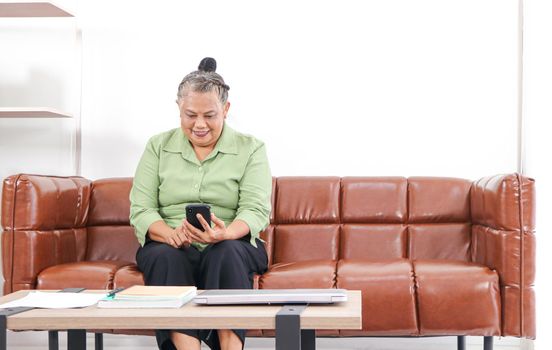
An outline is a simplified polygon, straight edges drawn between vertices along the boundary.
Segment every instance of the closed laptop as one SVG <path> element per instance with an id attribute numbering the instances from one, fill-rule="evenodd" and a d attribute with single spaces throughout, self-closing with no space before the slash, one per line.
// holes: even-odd
<path id="1" fill-rule="evenodd" d="M 230 304 L 321 304 L 347 301 L 347 291 L 344 289 L 264 289 L 260 290 L 238 289 L 226 289 L 222 290 L 206 290 L 198 294 L 193 300 L 197 304 L 213 305 Z"/>

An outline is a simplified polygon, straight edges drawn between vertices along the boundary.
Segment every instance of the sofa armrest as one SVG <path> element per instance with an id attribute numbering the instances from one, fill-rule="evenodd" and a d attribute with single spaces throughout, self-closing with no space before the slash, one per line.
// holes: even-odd
<path id="1" fill-rule="evenodd" d="M 4 294 L 21 289 L 31 289 L 35 287 L 37 275 L 47 267 L 63 263 L 79 261 L 83 259 L 86 251 L 86 223 L 90 197 L 91 181 L 80 177 L 65 177 L 18 174 L 4 179 L 2 195 L 2 253 L 4 282 Z"/>
<path id="2" fill-rule="evenodd" d="M 500 278 L 502 302 L 502 335 L 535 338 L 534 294 L 533 287 L 535 272 L 535 199 L 534 180 L 517 174 L 508 174 L 482 178 L 472 184 L 470 199 L 472 226 L 472 234 L 471 257 L 474 262 L 481 263 L 498 272 Z"/>

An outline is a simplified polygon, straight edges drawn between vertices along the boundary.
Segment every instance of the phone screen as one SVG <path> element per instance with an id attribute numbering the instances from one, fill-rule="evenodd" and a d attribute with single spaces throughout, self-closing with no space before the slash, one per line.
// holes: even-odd
<path id="1" fill-rule="evenodd" d="M 188 222 L 201 231 L 205 231 L 201 223 L 197 217 L 198 212 L 203 217 L 210 227 L 211 225 L 211 219 L 210 206 L 206 204 L 192 204 L 186 206 L 186 218 Z"/>

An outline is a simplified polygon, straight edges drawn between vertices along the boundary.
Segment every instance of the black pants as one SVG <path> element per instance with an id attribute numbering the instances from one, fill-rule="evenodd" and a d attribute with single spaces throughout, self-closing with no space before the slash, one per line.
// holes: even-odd
<path id="1" fill-rule="evenodd" d="M 257 239 L 257 248 L 249 244 L 249 235 L 239 240 L 226 240 L 209 246 L 200 252 L 194 246 L 178 249 L 166 244 L 147 239 L 145 245 L 138 249 L 136 256 L 138 268 L 143 272 L 146 285 L 194 285 L 201 289 L 251 289 L 254 273 L 261 274 L 267 270 L 267 254 L 263 242 Z M 205 342 L 212 350 L 220 350 L 220 345 L 217 330 L 174 330 L 194 337 Z M 176 349 L 170 338 L 170 330 L 156 330 L 156 337 L 160 349 Z M 233 330 L 240 339 L 243 347 L 245 338 L 245 330 Z"/>

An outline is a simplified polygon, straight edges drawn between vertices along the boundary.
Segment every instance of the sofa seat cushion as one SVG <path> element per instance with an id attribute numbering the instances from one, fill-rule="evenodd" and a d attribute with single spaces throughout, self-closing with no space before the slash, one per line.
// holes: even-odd
<path id="1" fill-rule="evenodd" d="M 283 289 L 306 288 L 335 288 L 336 261 L 328 260 L 314 260 L 312 261 L 302 261 L 296 262 L 278 263 L 271 266 L 268 271 L 261 276 L 259 285 L 261 289 Z"/>
<path id="2" fill-rule="evenodd" d="M 305 261 L 282 263 L 273 264 L 260 278 L 259 285 L 260 289 L 282 289 L 305 288 L 335 288 L 335 279 L 336 261 L 328 260 L 314 260 L 310 261 Z M 316 330 L 317 336 L 339 336 L 339 330 Z M 275 334 L 274 330 L 261 330 L 264 337 L 273 337 Z"/>
<path id="3" fill-rule="evenodd" d="M 415 283 L 413 270 L 411 261 L 404 259 L 375 261 L 371 260 L 352 259 L 348 260 L 340 260 L 337 266 L 337 288 L 362 291 L 362 312 L 363 318 L 361 331 L 351 330 L 341 330 L 340 334 L 346 336 L 377 335 L 416 335 L 418 331 L 416 315 L 416 304 L 414 287 Z"/>
<path id="4" fill-rule="evenodd" d="M 52 289 L 75 288 L 100 289 L 109 289 L 113 288 L 113 282 L 115 274 L 119 269 L 132 263 L 124 261 L 85 261 L 81 262 L 61 264 L 49 267 L 40 272 L 37 278 L 37 289 Z"/>
<path id="5" fill-rule="evenodd" d="M 499 278 L 496 272 L 483 265 L 468 262 L 441 260 L 418 260 L 413 262 L 416 284 L 420 329 L 420 335 L 460 335 L 464 334 L 486 336 L 500 335 L 501 304 L 500 299 Z"/>
<path id="6" fill-rule="evenodd" d="M 145 284 L 142 272 L 138 270 L 136 263 L 131 265 L 124 266 L 116 271 L 114 279 L 114 288 L 122 287 L 125 288 L 135 285 L 143 285 Z"/>

